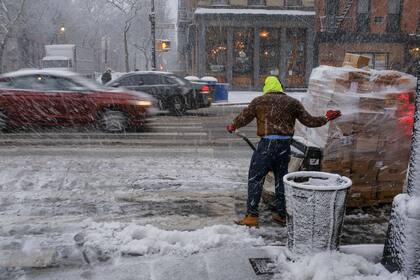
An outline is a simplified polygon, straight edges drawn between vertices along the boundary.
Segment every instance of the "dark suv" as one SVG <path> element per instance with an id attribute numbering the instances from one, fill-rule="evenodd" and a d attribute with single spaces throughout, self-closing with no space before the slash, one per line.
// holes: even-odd
<path id="1" fill-rule="evenodd" d="M 178 115 L 183 114 L 186 110 L 190 110 L 202 108 L 210 106 L 212 100 L 210 91 L 196 89 L 190 82 L 171 73 L 165 72 L 149 71 L 151 72 L 135 71 L 124 75 L 105 85 L 112 87 L 123 87 L 132 90 L 148 93 L 157 99 L 160 110 L 168 110 Z"/>

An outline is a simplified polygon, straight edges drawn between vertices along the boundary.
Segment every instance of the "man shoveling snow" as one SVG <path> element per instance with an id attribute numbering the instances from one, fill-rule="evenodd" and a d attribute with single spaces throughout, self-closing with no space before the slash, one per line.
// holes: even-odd
<path id="1" fill-rule="evenodd" d="M 273 171 L 275 178 L 276 208 L 276 213 L 273 213 L 273 221 L 284 225 L 286 215 L 283 178 L 288 173 L 288 165 L 290 157 L 290 146 L 292 138 L 294 134 L 295 121 L 298 120 L 304 125 L 308 127 L 320 127 L 341 116 L 341 112 L 331 110 L 326 113 L 326 116 L 316 117 L 310 115 L 299 101 L 286 95 L 278 79 L 273 76 L 271 76 L 266 79 L 263 91 L 263 96 L 255 98 L 234 120 L 227 128 L 228 132 L 233 133 L 235 130 L 247 125 L 255 118 L 257 119 L 257 134 L 261 139 L 252 157 L 249 171 L 248 188 L 247 215 L 236 224 L 254 227 L 259 227 L 258 209 L 263 187 L 265 177 L 269 171 Z"/>

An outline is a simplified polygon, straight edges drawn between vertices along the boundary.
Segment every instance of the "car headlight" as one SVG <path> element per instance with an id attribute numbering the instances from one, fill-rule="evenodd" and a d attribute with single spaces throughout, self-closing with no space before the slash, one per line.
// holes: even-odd
<path id="1" fill-rule="evenodd" d="M 154 104 L 150 101 L 130 101 L 131 104 L 139 106 L 149 107 L 153 105 Z"/>

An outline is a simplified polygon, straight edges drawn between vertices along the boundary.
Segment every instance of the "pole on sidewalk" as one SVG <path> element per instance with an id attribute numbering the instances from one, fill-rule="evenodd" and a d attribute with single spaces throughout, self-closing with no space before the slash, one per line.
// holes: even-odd
<path id="1" fill-rule="evenodd" d="M 151 0 L 151 13 L 149 17 L 151 24 L 151 28 L 152 46 L 151 50 L 152 54 L 152 70 L 155 71 L 156 69 L 156 22 L 155 5 L 155 1 L 153 0 Z"/>
<path id="2" fill-rule="evenodd" d="M 407 185 L 407 194 L 401 194 L 394 198 L 390 221 L 386 239 L 382 263 L 389 271 L 400 271 L 409 279 L 420 276 L 420 208 L 418 205 L 420 201 L 420 106 L 420 59 L 417 62 L 417 89 L 415 101 L 415 106 L 414 125 Z"/>
<path id="3" fill-rule="evenodd" d="M 415 104 L 415 110 L 414 121 L 413 136 L 411 148 L 410 164 L 408 174 L 407 190 L 407 194 L 411 196 L 415 196 L 420 197 L 420 182 L 415 183 L 416 179 L 420 179 L 419 174 L 420 176 L 420 150 L 416 149 L 420 143 L 420 82 L 420 59 L 418 59 L 417 64 L 417 90 Z"/>

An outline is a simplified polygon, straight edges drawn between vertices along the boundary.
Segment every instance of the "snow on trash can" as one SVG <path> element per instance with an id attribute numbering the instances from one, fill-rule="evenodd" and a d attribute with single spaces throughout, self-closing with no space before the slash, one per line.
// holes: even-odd
<path id="1" fill-rule="evenodd" d="M 345 208 L 348 190 L 351 186 L 352 182 L 349 178 L 334 174 L 319 172 L 295 172 L 284 176 L 285 191 L 287 215 L 288 247 L 292 254 L 297 255 L 306 255 L 328 250 L 337 250 L 339 246 L 340 236 L 345 214 Z"/>

